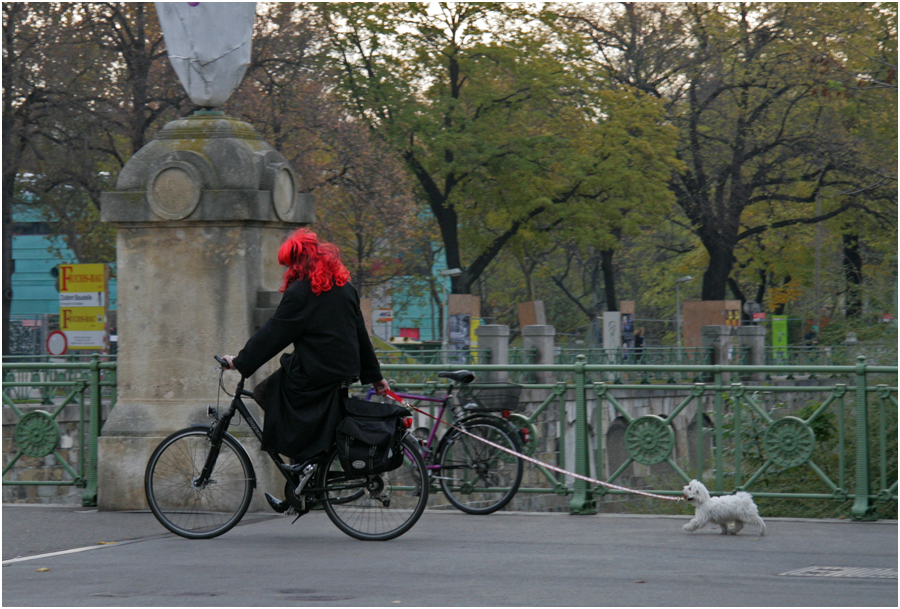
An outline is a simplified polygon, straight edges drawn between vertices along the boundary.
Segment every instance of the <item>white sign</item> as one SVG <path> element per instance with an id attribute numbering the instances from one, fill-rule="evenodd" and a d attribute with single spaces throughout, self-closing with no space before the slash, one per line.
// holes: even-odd
<path id="1" fill-rule="evenodd" d="M 69 330 L 65 332 L 69 348 L 92 349 L 103 348 L 106 337 L 106 331 L 76 330 Z"/>
<path id="2" fill-rule="evenodd" d="M 375 323 L 385 323 L 393 321 L 393 309 L 378 309 L 376 313 Z"/>
<path id="3" fill-rule="evenodd" d="M 67 349 L 68 343 L 65 333 L 58 331 L 51 332 L 47 339 L 47 352 L 52 355 L 56 356 L 65 354 Z"/>
<path id="4" fill-rule="evenodd" d="M 60 292 L 59 296 L 60 308 L 81 307 L 101 307 L 105 306 L 105 294 L 101 292 L 84 293 Z"/>

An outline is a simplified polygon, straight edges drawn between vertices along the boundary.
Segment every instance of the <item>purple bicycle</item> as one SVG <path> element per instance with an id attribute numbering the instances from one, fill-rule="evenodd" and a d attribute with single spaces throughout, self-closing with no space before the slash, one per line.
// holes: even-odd
<path id="1" fill-rule="evenodd" d="M 506 383 L 485 385 L 478 388 L 467 387 L 475 380 L 475 375 L 466 369 L 450 372 L 439 372 L 438 376 L 452 382 L 442 397 L 395 392 L 399 396 L 411 402 L 439 404 L 432 427 L 420 427 L 412 431 L 421 444 L 431 487 L 438 486 L 454 508 L 470 514 L 483 515 L 500 510 L 510 502 L 520 486 L 523 475 L 523 463 L 521 459 L 481 441 L 483 439 L 521 454 L 528 429 L 518 429 L 508 420 L 511 413 L 517 409 L 521 385 Z M 452 426 L 438 439 L 438 430 L 448 411 L 454 416 Z M 371 389 L 366 398 L 371 399 L 374 393 Z"/>

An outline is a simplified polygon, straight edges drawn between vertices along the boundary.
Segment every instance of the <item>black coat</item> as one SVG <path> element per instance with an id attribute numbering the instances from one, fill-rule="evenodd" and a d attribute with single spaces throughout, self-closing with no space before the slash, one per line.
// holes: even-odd
<path id="1" fill-rule="evenodd" d="M 286 290 L 274 315 L 252 336 L 233 362 L 243 376 L 248 377 L 273 357 L 293 343 L 294 351 L 280 357 L 281 367 L 267 381 L 265 392 L 265 413 L 262 448 L 300 460 L 308 458 L 331 447 L 346 390 L 341 388 L 341 382 L 359 379 L 365 385 L 382 379 L 380 367 L 366 329 L 360 307 L 359 297 L 353 285 L 336 286 L 318 296 L 314 295 L 309 280 L 297 280 Z"/>

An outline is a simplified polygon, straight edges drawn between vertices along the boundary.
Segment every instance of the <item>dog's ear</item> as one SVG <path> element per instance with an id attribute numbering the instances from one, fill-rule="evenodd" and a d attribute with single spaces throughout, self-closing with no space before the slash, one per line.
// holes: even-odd
<path id="1" fill-rule="evenodd" d="M 707 488 L 699 481 L 695 481 L 696 483 L 694 489 L 701 502 L 705 502 L 709 500 L 710 496 Z"/>

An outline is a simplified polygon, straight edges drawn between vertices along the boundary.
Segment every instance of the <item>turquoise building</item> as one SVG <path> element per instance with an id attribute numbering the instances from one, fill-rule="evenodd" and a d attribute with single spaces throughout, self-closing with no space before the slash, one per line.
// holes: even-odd
<path id="1" fill-rule="evenodd" d="M 13 295 L 11 306 L 11 316 L 13 320 L 34 319 L 44 315 L 59 315 L 59 294 L 56 288 L 56 280 L 52 272 L 58 264 L 76 262 L 74 253 L 68 249 L 60 238 L 51 236 L 48 224 L 41 219 L 35 211 L 27 208 L 22 208 L 14 211 L 14 223 L 12 243 L 12 254 L 14 262 L 14 270 L 11 280 Z M 109 310 L 116 310 L 116 282 L 114 277 L 110 282 L 109 291 Z M 59 251 L 63 257 L 57 257 L 51 252 L 55 249 Z"/>

